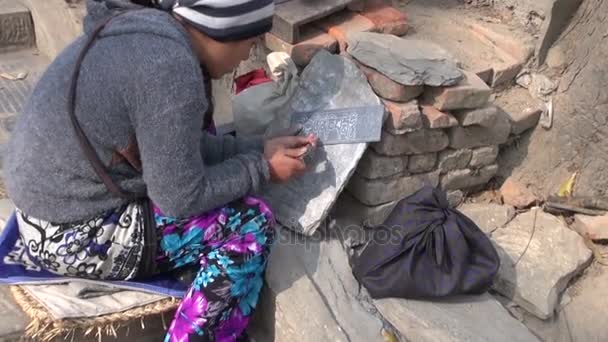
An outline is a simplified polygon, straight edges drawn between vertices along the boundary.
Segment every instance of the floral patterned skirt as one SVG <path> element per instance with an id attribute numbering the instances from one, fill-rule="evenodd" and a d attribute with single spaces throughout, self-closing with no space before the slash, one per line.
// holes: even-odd
<path id="1" fill-rule="evenodd" d="M 268 256 L 274 237 L 274 220 L 268 206 L 259 199 L 247 197 L 221 208 L 198 216 L 185 219 L 177 219 L 163 215 L 160 209 L 155 207 L 148 208 L 147 203 L 133 203 L 85 222 L 66 224 L 56 224 L 32 218 L 17 209 L 20 238 L 11 255 L 17 260 L 28 260 L 28 267 L 43 268 L 54 273 L 67 276 L 94 279 L 126 280 L 188 267 L 197 269 L 196 275 L 178 309 L 167 333 L 165 341 L 189 341 L 195 335 L 210 341 L 234 341 L 243 333 L 256 306 L 263 284 L 263 278 Z"/>

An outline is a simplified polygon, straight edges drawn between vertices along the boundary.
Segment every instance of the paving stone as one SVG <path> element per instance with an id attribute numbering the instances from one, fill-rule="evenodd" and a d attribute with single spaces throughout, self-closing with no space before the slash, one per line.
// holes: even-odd
<path id="1" fill-rule="evenodd" d="M 449 87 L 428 87 L 424 95 L 426 100 L 436 108 L 440 110 L 472 109 L 482 107 L 489 101 L 492 91 L 490 87 L 474 73 L 465 71 L 466 78 L 460 84 Z"/>
<path id="2" fill-rule="evenodd" d="M 476 223 L 483 232 L 489 235 L 497 229 L 503 227 L 513 219 L 516 214 L 515 210 L 512 206 L 489 203 L 465 203 L 457 209 L 460 211 Z"/>
<path id="3" fill-rule="evenodd" d="M 511 129 L 511 125 L 507 116 L 504 112 L 499 111 L 495 121 L 493 125 L 486 127 L 475 125 L 476 126 L 463 127 L 459 126 L 450 128 L 448 132 L 451 148 L 456 149 L 479 147 L 494 145 L 500 145 L 507 142 Z"/>
<path id="4" fill-rule="evenodd" d="M 265 34 L 265 41 L 266 47 L 272 51 L 278 51 L 285 52 L 291 55 L 292 59 L 297 66 L 304 66 L 308 65 L 314 56 L 319 50 L 324 49 L 329 52 L 336 52 L 338 47 L 337 40 L 333 37 L 319 29 L 313 28 L 309 28 L 307 29 L 303 29 L 302 36 L 302 41 L 296 44 L 287 43 L 271 33 Z"/>
<path id="5" fill-rule="evenodd" d="M 453 191 L 448 191 L 446 195 L 448 200 L 448 202 L 451 208 L 455 208 L 459 206 L 464 200 L 465 195 L 464 194 L 461 190 L 457 190 Z"/>
<path id="6" fill-rule="evenodd" d="M 608 240 L 608 215 L 598 216 L 575 215 L 574 228 L 581 234 L 590 238 L 595 241 L 604 240 Z"/>
<path id="7" fill-rule="evenodd" d="M 438 158 L 438 166 L 442 174 L 455 170 L 464 169 L 468 166 L 472 156 L 472 152 L 470 149 L 466 149 L 456 150 L 449 149 L 440 152 Z"/>
<path id="8" fill-rule="evenodd" d="M 501 265 L 497 280 L 494 285 L 495 290 L 505 296 L 524 309 L 542 319 L 547 319 L 553 316 L 561 294 L 571 279 L 588 266 L 591 261 L 592 253 L 586 246 L 582 237 L 570 229 L 558 218 L 548 214 L 537 208 L 519 215 L 505 227 L 496 230 L 492 235 L 492 239 L 497 246 L 497 250 L 501 258 Z"/>
<path id="9" fill-rule="evenodd" d="M 420 173 L 429 172 L 436 168 L 435 167 L 437 160 L 437 153 L 425 153 L 427 154 L 413 155 L 409 157 L 408 168 L 409 172 L 414 173 Z"/>
<path id="10" fill-rule="evenodd" d="M 18 1 L 10 0 L 2 0 L 0 3 L 0 51 L 15 50 L 21 48 L 28 48 L 35 46 L 35 35 L 33 22 L 29 10 Z"/>
<path id="11" fill-rule="evenodd" d="M 376 143 L 372 143 L 371 146 L 375 151 L 382 155 L 393 156 L 409 154 L 420 154 L 440 151 L 446 148 L 449 144 L 448 136 L 441 130 L 431 130 L 423 129 L 421 130 L 400 135 L 394 135 L 387 132 L 383 132 L 381 141 Z"/>
<path id="12" fill-rule="evenodd" d="M 343 12 L 329 16 L 315 23 L 315 25 L 336 39 L 339 45 L 339 51 L 346 51 L 348 44 L 348 40 L 351 34 L 355 33 L 372 31 L 376 31 L 376 27 L 372 21 L 364 16 L 350 11 L 343 11 Z"/>
<path id="13" fill-rule="evenodd" d="M 379 155 L 371 149 L 368 149 L 363 156 L 358 165 L 356 172 L 363 177 L 369 179 L 385 178 L 399 174 L 407 173 L 408 161 L 408 156 L 402 156 L 392 157 Z"/>
<path id="14" fill-rule="evenodd" d="M 436 171 L 431 173 L 400 177 L 396 177 L 372 180 L 365 179 L 355 174 L 351 179 L 347 187 L 348 191 L 358 200 L 362 203 L 369 206 L 374 206 L 400 200 L 413 194 L 425 185 L 437 186 L 439 181 L 439 172 Z"/>
<path id="15" fill-rule="evenodd" d="M 499 150 L 498 146 L 488 146 L 484 147 L 476 148 L 472 150 L 472 155 L 470 163 L 470 167 L 475 168 L 486 166 L 492 164 L 496 161 L 498 154 Z"/>
<path id="16" fill-rule="evenodd" d="M 354 173 L 358 163 L 367 148 L 367 144 L 340 144 L 323 146 L 315 151 L 309 164 L 310 170 L 306 174 L 290 181 L 288 185 L 269 184 L 262 195 L 269 203 L 278 222 L 303 234 L 312 235 L 325 220 L 339 195 L 345 187 L 350 177 Z M 297 111 L 307 111 L 323 109 L 377 105 L 382 104 L 368 84 L 364 76 L 352 62 L 345 58 L 320 50 L 311 62 L 303 71 L 297 91 L 298 95 L 293 97 L 287 107 Z M 287 114 L 283 122 L 288 126 L 291 121 Z M 341 77 L 326 77 L 331 74 Z"/>
<path id="17" fill-rule="evenodd" d="M 378 32 L 391 35 L 402 36 L 407 33 L 408 29 L 407 17 L 403 12 L 396 8 L 389 5 L 383 5 L 379 6 L 369 6 L 360 13 L 373 22 Z"/>
<path id="18" fill-rule="evenodd" d="M 496 174 L 498 170 L 498 165 L 490 165 L 475 171 L 467 169 L 451 171 L 444 175 L 441 180 L 441 185 L 444 190 L 459 190 L 473 188 L 483 185 L 490 181 Z"/>
<path id="19" fill-rule="evenodd" d="M 483 342 L 487 341 L 500 342 L 530 342 L 538 340 L 525 326 L 511 316 L 502 305 L 488 294 L 484 294 L 480 296 L 468 296 L 438 301 L 432 301 L 397 299 L 389 299 L 375 300 L 374 304 L 382 316 L 396 328 L 407 341 L 423 342 L 454 341 Z"/>
<path id="20" fill-rule="evenodd" d="M 529 107 L 520 112 L 507 112 L 511 123 L 511 133 L 517 135 L 521 134 L 529 129 L 536 127 L 538 123 L 543 110 L 537 107 Z"/>
<path id="21" fill-rule="evenodd" d="M 424 90 L 424 87 L 419 85 L 415 86 L 406 86 L 396 82 L 374 69 L 366 66 L 360 63 L 357 64 L 361 70 L 366 76 L 369 82 L 376 94 L 384 99 L 401 102 L 407 102 L 416 98 L 422 94 Z"/>
<path id="22" fill-rule="evenodd" d="M 491 127 L 495 122 L 498 114 L 499 109 L 494 105 L 490 104 L 482 108 L 479 108 L 466 110 L 462 110 L 454 111 L 454 115 L 462 126 L 470 126 L 475 125 L 487 127 Z"/>
<path id="23" fill-rule="evenodd" d="M 439 46 L 429 41 L 405 39 L 390 35 L 366 32 L 361 32 L 348 35 L 349 42 L 348 53 L 361 63 L 374 69 L 403 85 L 425 85 L 437 87 L 442 86 L 451 86 L 457 84 L 463 79 L 463 73 L 458 68 L 454 57 Z"/>
<path id="24" fill-rule="evenodd" d="M 530 207 L 540 200 L 535 196 L 533 192 L 524 185 L 517 181 L 511 178 L 507 178 L 503 184 L 500 189 L 501 196 L 504 203 L 515 207 L 521 209 Z"/>
<path id="25" fill-rule="evenodd" d="M 408 102 L 404 103 L 395 102 L 387 100 L 383 100 L 389 114 L 386 119 L 384 129 L 390 133 L 396 135 L 415 131 L 423 127 L 423 117 L 417 100 L 412 100 Z"/>
<path id="26" fill-rule="evenodd" d="M 425 128 L 436 129 L 453 127 L 458 125 L 458 120 L 453 116 L 449 113 L 440 111 L 434 107 L 429 105 L 423 105 L 421 106 Z"/>
<path id="27" fill-rule="evenodd" d="M 381 340 L 382 321 L 371 314 L 359 300 L 361 293 L 360 287 L 352 274 L 345 250 L 337 239 L 308 238 L 280 229 L 270 257 L 266 277 L 268 288 L 267 292 L 263 294 L 259 309 L 265 317 L 259 324 L 266 326 L 266 331 L 274 331 L 275 341 L 353 341 L 355 337 L 362 341 L 376 341 Z"/>
<path id="28" fill-rule="evenodd" d="M 8 286 L 0 286 L 0 317 L 3 317 L 0 321 L 0 341 L 18 341 L 20 336 L 24 334 L 26 326 L 29 324 L 29 320 L 25 314 L 15 302 Z"/>

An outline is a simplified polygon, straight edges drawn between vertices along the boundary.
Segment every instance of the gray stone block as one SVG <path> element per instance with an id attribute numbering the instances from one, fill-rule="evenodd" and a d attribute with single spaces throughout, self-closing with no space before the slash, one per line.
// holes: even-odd
<path id="1" fill-rule="evenodd" d="M 463 110 L 454 111 L 453 114 L 459 121 L 460 125 L 465 126 L 470 126 L 475 125 L 487 127 L 491 127 L 494 123 L 498 114 L 499 110 L 495 105 L 490 104 L 482 108 Z"/>
<path id="2" fill-rule="evenodd" d="M 444 190 L 459 190 L 473 188 L 485 184 L 496 175 L 498 169 L 498 165 L 490 165 L 475 171 L 469 169 L 457 170 L 449 172 L 441 178 L 441 185 Z"/>
<path id="3" fill-rule="evenodd" d="M 355 174 L 351 179 L 348 186 L 349 192 L 358 200 L 364 204 L 370 206 L 375 206 L 403 199 L 413 194 L 425 185 L 437 186 L 439 179 L 439 170 L 431 173 L 408 176 L 396 177 L 385 179 L 368 180 Z"/>
<path id="4" fill-rule="evenodd" d="M 408 170 L 412 173 L 420 173 L 429 172 L 436 168 L 435 167 L 437 160 L 437 153 L 426 153 L 428 154 L 413 155 L 409 157 Z"/>
<path id="5" fill-rule="evenodd" d="M 509 120 L 504 112 L 500 111 L 499 112 L 494 123 L 487 127 L 477 125 L 466 127 L 453 127 L 448 130 L 449 139 L 451 148 L 456 149 L 469 148 L 493 145 L 499 145 L 505 143 L 508 139 L 511 129 L 511 125 Z"/>
<path id="6" fill-rule="evenodd" d="M 494 163 L 498 155 L 499 150 L 498 146 L 487 146 L 489 147 L 484 147 L 473 149 L 470 164 L 471 168 L 477 168 L 489 165 Z"/>
<path id="7" fill-rule="evenodd" d="M 341 216 L 348 216 L 352 222 L 352 224 L 356 224 L 364 227 L 371 228 L 376 227 L 384 223 L 399 201 L 394 201 L 374 206 L 369 206 L 362 203 L 346 190 L 336 204 L 336 215 Z"/>
<path id="8" fill-rule="evenodd" d="M 501 258 L 501 265 L 497 280 L 494 285 L 495 290 L 514 301 L 518 305 L 542 319 L 550 318 L 557 307 L 561 292 L 565 289 L 571 279 L 588 266 L 591 261 L 592 253 L 586 246 L 584 240 L 575 232 L 567 227 L 563 221 L 556 217 L 545 213 L 540 209 L 535 209 L 518 216 L 505 227 L 496 230 L 492 235 L 492 239 Z"/>
<path id="9" fill-rule="evenodd" d="M 420 154 L 440 151 L 446 148 L 449 144 L 449 139 L 445 132 L 441 130 L 433 130 L 424 129 L 401 135 L 393 135 L 384 131 L 381 141 L 376 143 L 372 143 L 371 147 L 380 154 L 390 156 L 405 155 Z"/>
<path id="10" fill-rule="evenodd" d="M 458 209 L 460 211 L 476 223 L 483 232 L 487 234 L 490 234 L 496 230 L 503 227 L 515 217 L 515 209 L 511 206 L 501 205 L 489 203 L 469 203 L 461 205 Z"/>
<path id="11" fill-rule="evenodd" d="M 360 161 L 356 171 L 357 173 L 365 178 L 372 179 L 391 177 L 395 175 L 407 173 L 408 160 L 408 156 L 402 156 L 392 157 L 379 155 L 379 154 L 368 148 Z"/>
<path id="12" fill-rule="evenodd" d="M 451 171 L 461 169 L 465 169 L 469 164 L 472 155 L 472 151 L 468 149 L 456 150 L 452 150 L 451 149 L 440 152 L 438 158 L 438 166 L 442 174 Z"/>

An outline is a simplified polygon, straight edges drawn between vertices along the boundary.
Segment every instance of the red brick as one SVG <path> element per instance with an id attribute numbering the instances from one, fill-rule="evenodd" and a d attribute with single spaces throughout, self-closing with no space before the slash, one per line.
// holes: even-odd
<path id="1" fill-rule="evenodd" d="M 407 18 L 403 12 L 391 6 L 385 5 L 377 6 L 371 7 L 360 13 L 373 22 L 378 32 L 400 36 L 406 35 L 408 29 Z"/>
<path id="2" fill-rule="evenodd" d="M 465 78 L 460 84 L 450 87 L 429 87 L 425 95 L 425 100 L 439 110 L 472 109 L 482 107 L 489 101 L 492 91 L 490 87 L 474 73 L 465 71 Z"/>
<path id="3" fill-rule="evenodd" d="M 349 11 L 345 11 L 338 14 L 332 15 L 316 23 L 316 25 L 323 30 L 335 38 L 338 42 L 340 51 L 346 51 L 347 45 L 347 37 L 349 33 L 358 32 L 376 32 L 376 28 L 373 22 L 367 18 L 361 15 Z"/>
<path id="4" fill-rule="evenodd" d="M 361 71 L 364 73 L 373 89 L 380 97 L 393 101 L 402 102 L 407 102 L 413 100 L 423 93 L 425 87 L 421 86 L 406 86 L 396 82 L 383 74 L 372 68 L 370 68 L 360 63 L 357 63 Z"/>
<path id="5" fill-rule="evenodd" d="M 392 134 L 402 134 L 420 129 L 423 127 L 422 115 L 416 99 L 406 103 L 395 102 L 387 100 L 383 100 L 385 106 L 389 114 L 385 122 L 385 129 Z"/>
<path id="6" fill-rule="evenodd" d="M 306 66 L 319 50 L 324 49 L 333 53 L 337 51 L 337 40 L 328 34 L 316 28 L 305 29 L 303 33 L 303 40 L 296 44 L 292 45 L 269 33 L 265 35 L 265 43 L 268 49 L 272 51 L 282 51 L 290 54 L 295 64 L 299 66 Z"/>
<path id="7" fill-rule="evenodd" d="M 458 120 L 453 116 L 449 113 L 445 113 L 429 105 L 421 105 L 422 112 L 423 116 L 422 117 L 426 128 L 436 129 L 441 128 L 446 128 L 453 127 L 458 125 Z"/>

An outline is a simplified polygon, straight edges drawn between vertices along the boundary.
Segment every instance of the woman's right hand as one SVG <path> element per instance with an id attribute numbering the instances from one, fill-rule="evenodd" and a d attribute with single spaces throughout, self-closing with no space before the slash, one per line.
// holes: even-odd
<path id="1" fill-rule="evenodd" d="M 307 137 L 293 136 L 277 137 L 266 142 L 264 148 L 264 156 L 268 163 L 270 172 L 271 181 L 277 183 L 282 183 L 287 181 L 295 176 L 302 174 L 306 169 L 306 165 L 302 157 L 309 149 L 316 147 L 317 139 L 312 135 Z"/>

